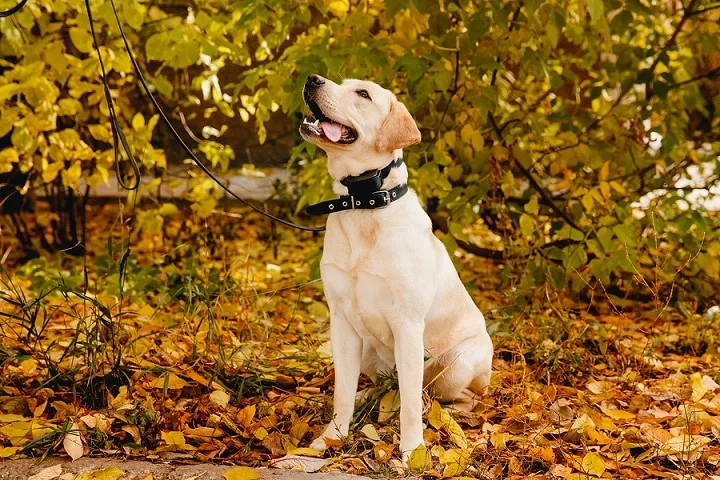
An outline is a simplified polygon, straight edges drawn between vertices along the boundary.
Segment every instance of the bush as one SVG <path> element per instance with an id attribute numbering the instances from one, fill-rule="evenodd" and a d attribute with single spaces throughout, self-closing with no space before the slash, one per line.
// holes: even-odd
<path id="1" fill-rule="evenodd" d="M 504 1 L 472 2 L 327 0 L 300 6 L 293 0 L 242 1 L 229 5 L 222 1 L 200 0 L 188 8 L 129 1 L 117 2 L 131 41 L 159 96 L 178 111 L 192 107 L 208 124 L 199 149 L 209 153 L 216 166 L 226 167 L 235 154 L 221 147 L 233 143 L 227 125 L 236 116 L 252 125 L 260 144 L 266 140 L 269 119 L 280 110 L 294 121 L 300 120 L 302 84 L 308 74 L 316 72 L 337 79 L 347 76 L 373 79 L 397 92 L 415 115 L 425 142 L 405 152 L 414 188 L 425 201 L 450 250 L 460 247 L 506 262 L 523 280 L 508 274 L 508 285 L 530 293 L 543 286 L 586 294 L 635 294 L 658 301 L 683 291 L 711 299 L 718 291 L 720 241 L 714 212 L 687 202 L 689 192 L 707 190 L 718 176 L 720 60 L 719 11 L 706 1 L 691 0 L 680 10 L 670 1 L 648 7 L 637 1 Z M 106 109 L 82 1 L 31 3 L 13 19 L 0 19 L 0 137 L 9 135 L 12 145 L 0 151 L 0 173 L 16 170 L 27 174 L 26 185 L 54 185 L 77 192 L 82 177 L 89 186 L 102 182 L 114 168 Z M 166 162 L 159 138 L 152 138 L 154 122 L 138 89 L 107 4 L 93 2 L 113 91 L 135 151 L 146 170 L 163 171 Z M 290 156 L 305 169 L 299 207 L 327 195 L 327 182 L 315 182 L 325 169 L 318 152 L 299 143 Z M 211 212 L 218 194 L 198 177 L 189 188 L 202 214 Z M 699 166 L 706 172 L 701 184 L 675 189 L 674 185 Z M 494 243 L 478 244 L 478 231 L 493 233 Z M 651 199 L 646 194 L 665 191 Z"/>

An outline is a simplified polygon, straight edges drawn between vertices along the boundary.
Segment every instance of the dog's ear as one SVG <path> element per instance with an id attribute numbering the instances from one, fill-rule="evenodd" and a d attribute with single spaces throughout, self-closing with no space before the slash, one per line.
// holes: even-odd
<path id="1" fill-rule="evenodd" d="M 405 106 L 401 102 L 394 100 L 391 104 L 390 111 L 380 127 L 376 141 L 376 149 L 381 152 L 385 152 L 407 147 L 421 142 L 421 134 L 414 120 Z"/>

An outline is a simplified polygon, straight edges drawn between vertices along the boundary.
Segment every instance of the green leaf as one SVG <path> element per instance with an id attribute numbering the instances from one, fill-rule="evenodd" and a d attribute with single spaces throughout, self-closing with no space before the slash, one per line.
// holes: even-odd
<path id="1" fill-rule="evenodd" d="M 522 234 L 527 237 L 531 236 L 533 234 L 535 227 L 535 220 L 531 216 L 526 214 L 522 214 L 519 221 L 520 229 Z"/>
<path id="2" fill-rule="evenodd" d="M 587 263 L 587 255 L 585 249 L 583 245 L 573 245 L 569 247 L 565 248 L 566 256 L 563 261 L 564 265 L 569 272 L 576 269 Z"/>
<path id="3" fill-rule="evenodd" d="M 409 6 L 409 0 L 386 0 L 385 3 L 386 12 L 386 16 L 388 20 L 392 19 L 398 12 L 405 8 Z"/>
<path id="4" fill-rule="evenodd" d="M 486 15 L 485 11 L 482 10 L 477 12 L 472 16 L 468 26 L 468 36 L 471 42 L 475 43 L 483 36 L 487 33 L 491 25 L 491 19 Z"/>
<path id="5" fill-rule="evenodd" d="M 604 7 L 603 0 L 588 0 L 588 7 L 591 18 L 593 22 L 597 22 L 604 14 Z"/>

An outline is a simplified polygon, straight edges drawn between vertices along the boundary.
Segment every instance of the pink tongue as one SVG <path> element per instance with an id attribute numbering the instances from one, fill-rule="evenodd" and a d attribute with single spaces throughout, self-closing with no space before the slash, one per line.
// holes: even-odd
<path id="1" fill-rule="evenodd" d="M 342 125 L 335 122 L 321 122 L 319 125 L 326 137 L 333 142 L 337 142 L 341 138 L 342 132 Z"/>

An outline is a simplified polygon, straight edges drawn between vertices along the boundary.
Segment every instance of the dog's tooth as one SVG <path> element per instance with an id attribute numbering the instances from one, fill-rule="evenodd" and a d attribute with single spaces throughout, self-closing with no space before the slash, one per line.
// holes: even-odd
<path id="1" fill-rule="evenodd" d="M 313 124 L 315 127 L 319 127 L 319 121 L 317 118 Z"/>

